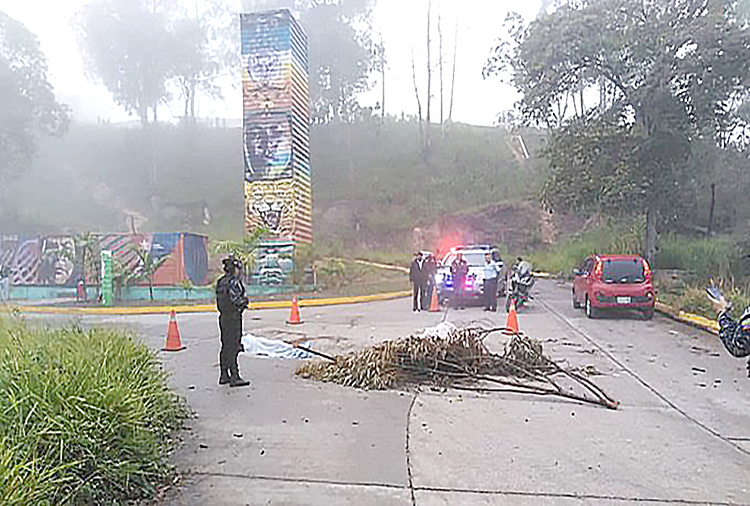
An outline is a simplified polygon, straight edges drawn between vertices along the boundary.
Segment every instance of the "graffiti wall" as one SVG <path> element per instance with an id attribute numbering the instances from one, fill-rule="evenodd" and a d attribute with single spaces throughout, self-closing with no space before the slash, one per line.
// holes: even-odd
<path id="1" fill-rule="evenodd" d="M 270 238 L 309 243 L 312 239 L 312 195 L 309 156 L 309 107 L 307 41 L 304 33 L 288 9 L 241 15 L 241 53 L 243 65 L 243 136 L 245 187 L 245 217 L 248 234 L 262 226 L 270 231 Z"/>
<path id="2" fill-rule="evenodd" d="M 94 251 L 110 250 L 119 267 L 125 272 L 136 273 L 142 264 L 139 252 L 147 252 L 154 262 L 162 262 L 154 275 L 154 285 L 177 285 L 189 279 L 193 285 L 200 286 L 208 283 L 207 237 L 186 233 L 155 233 L 151 234 L 106 234 L 94 235 Z M 83 276 L 83 248 L 74 236 L 55 236 L 42 237 L 0 236 L 0 268 L 6 267 L 10 269 L 12 285 L 19 286 L 53 285 L 73 287 Z"/>

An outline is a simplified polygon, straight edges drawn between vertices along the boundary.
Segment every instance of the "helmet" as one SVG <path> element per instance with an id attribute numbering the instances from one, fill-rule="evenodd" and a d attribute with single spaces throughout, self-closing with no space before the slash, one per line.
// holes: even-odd
<path id="1" fill-rule="evenodd" d="M 228 273 L 233 273 L 237 271 L 242 269 L 242 265 L 241 261 L 232 255 L 222 260 L 224 271 Z"/>

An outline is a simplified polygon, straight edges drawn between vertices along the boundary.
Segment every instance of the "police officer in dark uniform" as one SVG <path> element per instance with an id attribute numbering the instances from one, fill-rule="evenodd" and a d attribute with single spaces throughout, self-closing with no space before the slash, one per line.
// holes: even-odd
<path id="1" fill-rule="evenodd" d="M 237 356 L 241 349 L 242 323 L 242 315 L 248 304 L 245 288 L 240 278 L 243 263 L 231 256 L 223 260 L 223 266 L 225 273 L 217 282 L 216 289 L 217 307 L 220 313 L 219 320 L 221 335 L 221 342 L 220 361 L 221 373 L 219 381 L 219 385 L 228 384 L 232 387 L 249 385 L 249 381 L 242 379 L 239 374 Z"/>

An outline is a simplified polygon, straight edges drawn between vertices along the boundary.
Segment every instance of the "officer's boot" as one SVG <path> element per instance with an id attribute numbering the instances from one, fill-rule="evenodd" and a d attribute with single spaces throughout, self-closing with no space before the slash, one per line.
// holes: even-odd
<path id="1" fill-rule="evenodd" d="M 230 387 L 249 386 L 250 382 L 241 378 L 239 374 L 238 368 L 235 364 L 230 370 L 230 382 L 229 380 Z"/>
<path id="2" fill-rule="evenodd" d="M 230 368 L 226 355 L 226 351 L 222 345 L 222 349 L 220 353 L 219 358 L 221 372 L 220 374 L 219 385 L 224 385 L 230 383 Z"/>
<path id="3" fill-rule="evenodd" d="M 222 367 L 219 383 L 220 385 L 224 385 L 230 383 L 231 379 L 230 377 L 229 370 L 226 368 Z"/>

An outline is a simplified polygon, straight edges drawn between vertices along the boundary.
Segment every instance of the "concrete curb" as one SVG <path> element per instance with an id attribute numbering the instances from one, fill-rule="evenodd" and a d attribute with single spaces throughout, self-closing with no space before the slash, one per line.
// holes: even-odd
<path id="1" fill-rule="evenodd" d="M 177 313 L 209 313 L 216 312 L 216 307 L 212 303 L 188 306 L 161 306 L 139 307 L 66 307 L 34 306 L 11 306 L 8 312 L 15 310 L 24 314 L 90 315 L 135 315 L 168 314 L 173 310 Z M 340 305 L 389 300 L 411 296 L 411 290 L 368 295 L 331 298 L 309 299 L 299 299 L 299 307 L 314 307 Z M 283 300 L 281 301 L 266 301 L 250 302 L 249 309 L 254 310 L 291 308 L 291 300 Z"/>
<path id="2" fill-rule="evenodd" d="M 678 310 L 664 303 L 657 301 L 655 304 L 655 310 L 675 320 L 695 327 L 716 335 L 719 335 L 719 325 L 717 321 L 697 315 Z"/>
<path id="3" fill-rule="evenodd" d="M 393 270 L 405 273 L 409 273 L 409 269 L 401 266 L 389 264 L 384 264 L 370 261 L 362 259 L 355 259 L 354 262 L 358 264 L 368 266 L 389 270 Z"/>

